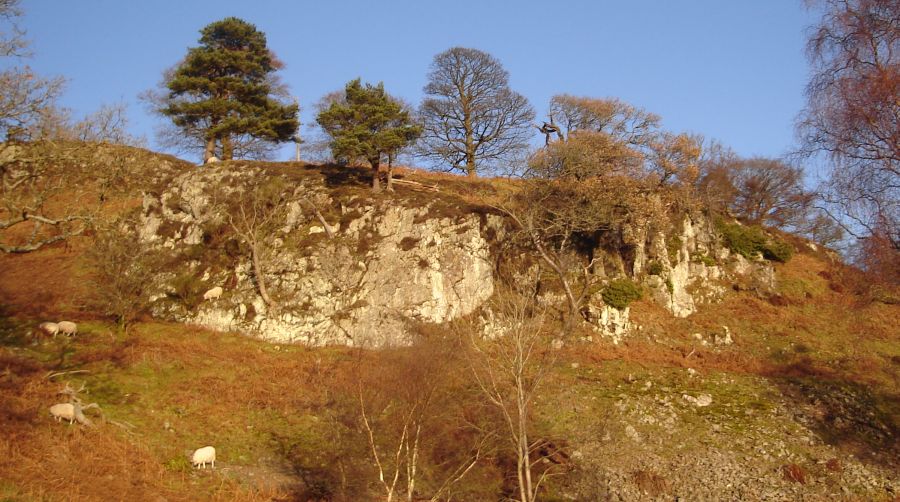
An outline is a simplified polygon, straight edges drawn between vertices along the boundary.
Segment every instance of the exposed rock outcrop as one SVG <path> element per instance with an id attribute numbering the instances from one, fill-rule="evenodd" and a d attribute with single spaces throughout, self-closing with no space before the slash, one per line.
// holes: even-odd
<path id="1" fill-rule="evenodd" d="M 236 330 L 278 342 L 380 346 L 408 343 L 410 322 L 442 323 L 473 312 L 492 296 L 496 288 L 493 249 L 503 235 L 504 218 L 486 211 L 458 208 L 451 211 L 427 198 L 406 197 L 376 198 L 363 189 L 334 191 L 322 173 L 304 170 L 269 173 L 258 167 L 230 163 L 178 175 L 160 195 L 145 195 L 139 236 L 143 241 L 182 256 L 174 269 L 160 274 L 155 314 L 179 321 L 194 323 L 221 330 Z M 596 276 L 608 280 L 625 277 L 641 283 L 652 299 L 680 318 L 694 313 L 701 304 L 718 301 L 738 276 L 745 287 L 766 291 L 774 287 L 774 273 L 770 262 L 746 259 L 723 248 L 713 223 L 703 215 L 692 215 L 671 223 L 653 222 L 625 227 L 594 249 Z M 266 255 L 262 278 L 275 300 L 264 299 L 247 244 L 229 235 L 226 214 L 252 196 L 250 187 L 260 179 L 280 178 L 285 193 L 276 218 L 257 253 Z M 599 333 L 617 343 L 631 331 L 630 308 L 618 309 L 603 302 L 601 293 L 594 293 L 584 313 Z M 218 286 L 224 290 L 220 296 L 203 302 L 202 293 Z M 545 291 L 543 301 L 553 304 L 555 292 Z M 526 280 L 533 274 L 522 271 Z"/>
<path id="2" fill-rule="evenodd" d="M 275 341 L 320 344 L 336 343 L 382 346 L 406 342 L 408 322 L 444 322 L 472 312 L 493 294 L 494 286 L 490 248 L 482 229 L 500 224 L 497 216 L 471 214 L 437 217 L 430 215 L 428 206 L 410 207 L 397 200 L 367 200 L 361 196 L 345 199 L 333 213 L 344 221 L 333 239 L 326 238 L 322 226 L 298 204 L 289 205 L 277 233 L 266 240 L 272 251 L 265 280 L 279 300 L 276 305 L 267 305 L 258 295 L 249 256 L 238 256 L 229 267 L 219 267 L 201 259 L 185 265 L 204 291 L 225 284 L 223 296 L 215 302 L 203 302 L 193 309 L 180 307 L 164 301 L 158 302 L 157 313 L 179 320 L 222 330 L 237 330 Z M 221 223 L 223 209 L 215 204 L 215 189 L 238 186 L 234 180 L 260 173 L 204 170 L 189 173 L 177 178 L 170 189 L 157 198 L 145 196 L 141 239 L 178 252 L 205 243 L 207 228 Z M 313 181 L 299 188 L 309 193 L 323 190 Z M 337 204 L 326 195 L 324 203 L 331 209 Z M 160 231 L 167 226 L 170 234 Z"/>

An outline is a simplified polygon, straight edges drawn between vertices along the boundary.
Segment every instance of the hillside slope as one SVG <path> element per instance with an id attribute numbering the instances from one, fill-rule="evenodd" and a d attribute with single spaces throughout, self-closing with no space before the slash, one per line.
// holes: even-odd
<path id="1" fill-rule="evenodd" d="M 415 400 L 422 385 L 435 381 L 421 445 L 422 466 L 415 492 L 420 499 L 499 500 L 513 495 L 514 459 L 503 436 L 477 436 L 498 418 L 484 406 L 472 373 L 477 354 L 467 348 L 463 327 L 479 321 L 474 314 L 443 324 L 417 323 L 408 326 L 411 345 L 382 350 L 267 343 L 253 338 L 145 318 L 124 335 L 85 304 L 89 286 L 84 252 L 93 243 L 90 235 L 36 252 L 0 258 L 0 498 L 15 500 L 108 500 L 113 497 L 142 500 L 378 500 L 385 497 L 368 441 L 377 443 L 376 451 L 395 452 L 401 432 L 398 409 Z M 826 254 L 798 242 L 792 260 L 772 266 L 774 291 L 739 281 L 722 290 L 719 301 L 698 303 L 691 314 L 681 318 L 650 295 L 630 305 L 630 333 L 615 340 L 589 329 L 541 354 L 547 368 L 534 399 L 532 437 L 541 440 L 535 459 L 547 477 L 541 493 L 544 500 L 892 500 L 900 493 L 900 307 L 868 299 L 854 288 L 854 273 Z M 407 171 L 403 178 L 441 187 L 438 195 L 401 186 L 394 196 L 410 207 L 428 207 L 435 217 L 466 215 L 485 195 L 509 189 L 509 182 L 465 179 Z M 369 197 L 356 170 L 303 165 L 250 163 L 253 168 L 330 180 L 331 197 Z M 102 410 L 89 410 L 94 428 L 54 422 L 46 412 L 67 382 Z M 40 321 L 65 317 L 80 321 L 78 337 L 40 337 L 34 328 Z M 218 448 L 216 470 L 191 470 L 188 452 L 208 444 Z M 117 193 L 120 211 L 141 205 L 140 187 Z M 444 487 L 455 466 L 463 466 L 476 459 L 460 481 Z M 153 193 L 162 194 L 168 183 L 192 167 L 180 165 Z M 145 167 L 160 160 L 147 154 Z M 394 457 L 381 457 L 389 470 Z"/>

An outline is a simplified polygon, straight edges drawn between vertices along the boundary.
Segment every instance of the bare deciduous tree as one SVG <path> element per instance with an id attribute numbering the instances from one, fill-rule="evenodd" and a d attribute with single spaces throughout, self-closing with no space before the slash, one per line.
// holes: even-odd
<path id="1" fill-rule="evenodd" d="M 528 180 L 527 184 L 514 198 L 494 207 L 509 215 L 524 238 L 526 246 L 531 248 L 539 259 L 552 270 L 564 292 L 568 308 L 566 328 L 570 327 L 573 320 L 585 314 L 582 308 L 598 278 L 593 273 L 595 258 L 591 244 L 598 235 L 615 229 L 627 221 L 642 221 L 659 209 L 655 200 L 647 196 L 644 187 L 632 177 L 620 176 L 566 177 Z"/>
<path id="2" fill-rule="evenodd" d="M 659 128 L 659 116 L 614 98 L 595 98 L 563 94 L 552 97 L 550 104 L 550 114 L 551 123 L 557 123 L 562 130 L 562 136 L 567 139 L 576 131 L 602 132 L 630 146 L 646 145 Z"/>
<path id="3" fill-rule="evenodd" d="M 0 146 L 0 251 L 7 253 L 26 253 L 82 234 L 93 220 L 97 208 L 83 204 L 86 188 L 75 182 L 84 170 L 76 151 L 59 148 L 51 143 L 45 142 L 40 144 L 21 146 L 7 143 Z"/>
<path id="4" fill-rule="evenodd" d="M 516 459 L 516 477 L 519 490 L 519 502 L 532 502 L 537 499 L 542 483 L 550 472 L 546 469 L 541 471 L 536 466 L 541 458 L 535 459 L 535 451 L 541 446 L 542 440 L 535 441 L 532 408 L 533 401 L 545 375 L 553 361 L 553 353 L 550 346 L 551 338 L 546 331 L 542 312 L 536 312 L 533 303 L 526 299 L 515 297 L 501 302 L 495 320 L 498 331 L 494 336 L 486 336 L 476 329 L 470 329 L 469 338 L 473 354 L 470 362 L 473 376 L 483 396 L 500 414 L 505 426 L 505 434 L 514 450 Z"/>
<path id="5" fill-rule="evenodd" d="M 798 167 L 794 167 L 776 159 L 752 158 L 740 162 L 732 167 L 731 179 L 735 190 L 735 197 L 732 203 L 732 209 L 735 214 L 753 224 L 766 224 L 785 229 L 797 227 L 806 216 L 811 196 L 803 188 L 803 171 Z"/>
<path id="6" fill-rule="evenodd" d="M 803 188 L 803 172 L 801 168 L 792 166 L 780 160 L 756 157 L 748 159 L 743 159 L 736 156 L 730 156 L 704 165 L 703 176 L 699 181 L 701 191 L 715 194 L 715 201 L 721 209 L 726 209 L 734 216 L 753 224 L 765 224 L 788 230 L 796 230 L 803 225 L 809 213 L 812 195 Z"/>
<path id="7" fill-rule="evenodd" d="M 84 177 L 111 180 L 114 176 L 109 173 L 89 173 L 85 166 L 90 154 L 84 145 L 66 145 L 66 140 L 77 139 L 88 141 L 135 142 L 126 134 L 124 109 L 121 105 L 106 107 L 75 125 L 71 123 L 69 111 L 55 106 L 65 82 L 60 78 L 44 78 L 37 75 L 27 66 L 13 66 L 0 72 L 0 129 L 9 139 L 36 140 L 34 144 L 20 145 L 9 141 L 0 146 L 0 252 L 15 253 L 29 252 L 82 234 L 93 220 L 97 209 L 96 205 L 86 203 L 88 189 Z M 0 56 L 26 57 L 28 45 L 23 33 L 14 23 L 19 13 L 17 0 L 0 1 L 0 20 L 12 24 L 11 33 L 5 32 L 0 37 Z M 102 180 L 99 189 L 101 202 L 105 193 Z"/>
<path id="8" fill-rule="evenodd" d="M 0 130 L 8 139 L 29 139 L 33 134 L 33 127 L 40 121 L 43 111 L 54 105 L 62 92 L 65 81 L 61 77 L 47 78 L 39 76 L 29 66 L 14 64 L 0 71 Z M 0 57 L 13 58 L 23 58 L 30 55 L 28 51 L 29 45 L 24 33 L 15 22 L 21 14 L 18 0 L 1 0 L 0 5 L 0 22 L 3 26 L 3 30 L 0 34 Z"/>
<path id="9" fill-rule="evenodd" d="M 143 146 L 145 142 L 141 139 L 131 135 L 128 131 L 128 121 L 126 105 L 122 102 L 112 104 L 104 104 L 96 111 L 71 126 L 72 134 L 76 140 L 88 142 L 100 142 L 134 146 Z"/>
<path id="10" fill-rule="evenodd" d="M 29 43 L 25 37 L 25 32 L 20 28 L 16 22 L 18 17 L 22 14 L 19 6 L 20 0 L 0 0 L 0 20 L 8 24 L 0 34 L 0 57 L 24 57 L 29 55 Z"/>
<path id="11" fill-rule="evenodd" d="M 462 375 L 462 339 L 437 335 L 429 340 L 421 340 L 413 347 L 381 355 L 383 367 L 374 361 L 359 362 L 356 389 L 360 423 L 384 498 L 388 502 L 403 497 L 406 501 L 422 500 L 420 490 L 432 494 L 429 500 L 440 500 L 475 467 L 482 455 L 486 436 L 479 434 L 464 434 L 459 430 L 465 426 L 454 411 L 466 399 L 458 394 Z M 446 443 L 448 433 L 456 440 L 451 454 Z"/>
<path id="12" fill-rule="evenodd" d="M 267 307 L 275 307 L 277 304 L 270 294 L 266 277 L 274 252 L 271 245 L 271 237 L 283 221 L 285 204 L 283 179 L 272 178 L 268 182 L 250 187 L 246 192 L 232 194 L 232 202 L 229 207 L 224 208 L 225 217 L 232 230 L 249 249 L 252 269 L 258 292 Z"/>
<path id="13" fill-rule="evenodd" d="M 529 129 L 534 117 L 533 109 L 524 96 L 511 90 L 508 84 L 508 73 L 497 59 L 487 53 L 474 49 L 455 47 L 435 56 L 424 91 L 427 95 L 420 107 L 420 117 L 424 126 L 420 148 L 424 157 L 446 165 L 451 169 L 463 171 L 469 176 L 474 176 L 495 164 L 512 159 L 521 154 L 527 147 Z"/>
<path id="14" fill-rule="evenodd" d="M 5 143 L 0 146 L 0 252 L 18 253 L 34 251 L 42 247 L 80 235 L 87 229 L 108 197 L 113 193 L 133 188 L 140 177 L 129 177 L 131 151 L 116 146 L 141 144 L 140 140 L 128 134 L 123 105 L 106 106 L 76 124 L 71 123 L 67 110 L 51 106 L 41 109 L 42 118 L 32 128 L 38 141 L 26 144 Z M 111 143 L 115 145 L 99 145 L 95 143 Z"/>
<path id="15" fill-rule="evenodd" d="M 808 3 L 822 7 L 823 16 L 808 40 L 808 52 L 814 74 L 807 88 L 808 104 L 800 118 L 799 127 L 803 153 L 809 155 L 823 153 L 833 162 L 830 176 L 822 188 L 822 208 L 840 220 L 848 232 L 860 239 L 879 234 L 890 242 L 895 252 L 900 252 L 900 21 L 900 4 L 895 0 L 815 0 Z"/>
<path id="16" fill-rule="evenodd" d="M 45 110 L 56 102 L 62 92 L 65 80 L 60 77 L 45 78 L 35 74 L 28 66 L 10 68 L 0 71 L 0 128 L 8 139 L 31 139 L 35 134 L 34 128 L 40 121 Z"/>
<path id="17" fill-rule="evenodd" d="M 696 183 L 696 190 L 701 202 L 709 209 L 720 214 L 729 211 L 729 206 L 735 195 L 730 173 L 730 167 L 738 162 L 739 157 L 731 148 L 717 140 L 708 140 L 704 143 L 698 165 L 699 171 Z"/>
<path id="18" fill-rule="evenodd" d="M 663 132 L 654 137 L 649 143 L 649 151 L 645 169 L 648 175 L 658 179 L 658 186 L 669 185 L 677 185 L 683 187 L 693 187 L 699 174 L 699 160 L 702 150 L 702 140 L 698 137 L 687 134 L 675 134 Z"/>
<path id="19" fill-rule="evenodd" d="M 134 228 L 135 222 L 125 219 L 98 229 L 93 245 L 88 254 L 92 269 L 89 279 L 92 285 L 90 296 L 91 301 L 101 312 L 115 317 L 122 332 L 126 334 L 130 323 L 149 307 L 149 288 L 157 274 L 157 255 L 148 244 L 140 241 Z"/>
<path id="20" fill-rule="evenodd" d="M 580 131 L 561 141 L 551 142 L 533 155 L 529 162 L 529 168 L 526 174 L 530 177 L 547 180 L 564 178 L 577 179 L 586 179 L 596 177 L 630 176 L 636 178 L 641 175 L 643 157 L 639 152 L 607 133 L 600 131 Z"/>

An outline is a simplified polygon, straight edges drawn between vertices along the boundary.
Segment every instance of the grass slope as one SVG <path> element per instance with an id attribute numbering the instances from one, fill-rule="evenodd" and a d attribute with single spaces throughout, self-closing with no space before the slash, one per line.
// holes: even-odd
<path id="1" fill-rule="evenodd" d="M 866 300 L 852 288 L 852 274 L 820 254 L 804 250 L 777 268 L 779 294 L 764 300 L 747 291 L 730 291 L 722 303 L 706 306 L 687 319 L 676 319 L 647 299 L 632 303 L 632 317 L 642 328 L 617 347 L 602 340 L 574 343 L 560 350 L 536 400 L 535 429 L 541 436 L 557 438 L 573 461 L 555 468 L 543 495 L 549 500 L 594 500 L 617 496 L 626 500 L 717 499 L 759 499 L 770 490 L 774 499 L 813 500 L 891 500 L 900 488 L 897 477 L 900 430 L 900 307 Z M 34 253 L 0 257 L 0 496 L 0 500 L 311 500 L 339 476 L 336 459 L 343 455 L 368 463 L 361 431 L 348 430 L 339 404 L 353 399 L 347 384 L 362 357 L 390 365 L 387 354 L 273 345 L 232 334 L 213 333 L 193 327 L 151 322 L 138 323 L 125 338 L 79 305 L 85 294 L 81 251 L 91 243 L 89 237 Z M 436 211 L 459 211 L 510 187 L 506 181 L 470 181 L 409 170 L 400 176 L 443 188 L 440 197 L 398 186 L 398 195 L 408 204 L 432 204 Z M 343 196 L 370 197 L 363 171 L 321 166 L 252 163 L 292 176 L 316 178 Z M 56 394 L 66 381 L 85 386 L 84 400 L 100 404 L 103 414 L 90 414 L 98 426 L 87 428 L 52 422 L 46 410 L 62 398 Z M 79 321 L 81 334 L 73 339 L 44 340 L 32 330 L 40 321 L 65 316 Z M 496 459 L 484 459 L 492 465 L 467 477 L 468 488 L 500 494 L 504 471 Z M 187 462 L 191 449 L 214 444 L 219 454 L 216 471 L 196 471 Z M 358 492 L 377 498 L 371 466 L 353 473 Z M 683 396 L 711 396 L 710 406 L 694 407 Z M 722 335 L 727 325 L 735 343 L 716 346 L 713 335 Z M 340 438 L 358 438 L 346 445 Z"/>

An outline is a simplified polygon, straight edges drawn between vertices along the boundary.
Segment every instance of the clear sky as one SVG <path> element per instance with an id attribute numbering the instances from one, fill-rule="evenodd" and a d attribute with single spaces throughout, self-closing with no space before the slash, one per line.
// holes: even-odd
<path id="1" fill-rule="evenodd" d="M 230 15 L 246 19 L 267 34 L 270 48 L 287 64 L 281 76 L 301 102 L 303 123 L 313 124 L 312 103 L 356 77 L 373 83 L 383 81 L 388 92 L 418 104 L 433 55 L 454 46 L 472 47 L 491 53 L 502 62 L 511 75 L 511 87 L 531 100 L 539 116 L 545 113 L 550 96 L 559 93 L 618 98 L 661 115 L 666 130 L 690 132 L 721 140 L 742 155 L 780 156 L 792 147 L 794 118 L 803 106 L 808 67 L 804 54 L 805 32 L 814 19 L 801 0 L 641 0 L 551 1 L 447 0 L 372 1 L 94 0 L 23 0 L 24 22 L 36 56 L 28 63 L 43 75 L 64 75 L 69 81 L 63 104 L 81 115 L 92 112 L 104 103 L 127 102 L 133 134 L 146 135 L 154 148 L 152 129 L 159 119 L 148 114 L 136 95 L 158 84 L 163 70 L 177 63 L 197 41 L 201 27 Z M 293 147 L 287 147 L 281 157 L 288 158 Z"/>

